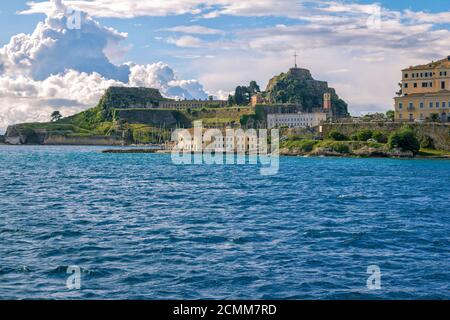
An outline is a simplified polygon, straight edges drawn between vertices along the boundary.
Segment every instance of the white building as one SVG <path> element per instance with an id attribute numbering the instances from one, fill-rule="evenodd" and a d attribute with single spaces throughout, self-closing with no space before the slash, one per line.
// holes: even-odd
<path id="1" fill-rule="evenodd" d="M 268 129 L 279 127 L 286 126 L 290 128 L 302 128 L 313 127 L 317 126 L 322 122 L 327 120 L 327 113 L 320 112 L 310 113 L 298 113 L 283 113 L 267 114 L 267 125 Z"/>
<path id="2" fill-rule="evenodd" d="M 177 143 L 179 151 L 190 152 L 200 152 L 204 150 L 210 152 L 217 152 L 222 153 L 226 152 L 249 153 L 258 153 L 258 136 L 256 130 L 251 129 L 246 131 L 240 129 L 236 130 L 204 129 L 201 131 L 202 133 L 196 140 L 195 137 L 194 129 L 186 129 L 184 130 L 180 130 L 177 135 Z M 264 145 L 260 147 L 264 148 Z"/>

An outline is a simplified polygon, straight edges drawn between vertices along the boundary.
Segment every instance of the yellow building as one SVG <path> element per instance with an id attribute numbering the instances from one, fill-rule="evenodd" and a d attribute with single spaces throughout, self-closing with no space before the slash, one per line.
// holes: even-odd
<path id="1" fill-rule="evenodd" d="M 258 94 L 253 95 L 250 100 L 250 104 L 253 108 L 254 107 L 258 104 L 263 104 L 267 102 L 264 98 L 262 94 L 260 93 L 256 93 Z"/>
<path id="2" fill-rule="evenodd" d="M 398 95 L 395 99 L 395 120 L 411 122 L 420 121 L 450 121 L 450 55 L 447 58 L 424 65 L 413 66 L 406 69 L 402 70 L 402 76 L 401 89 Z"/>

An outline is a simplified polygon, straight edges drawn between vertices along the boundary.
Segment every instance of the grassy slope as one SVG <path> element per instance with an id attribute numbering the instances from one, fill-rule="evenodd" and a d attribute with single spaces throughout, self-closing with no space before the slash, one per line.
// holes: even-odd
<path id="1" fill-rule="evenodd" d="M 440 150 L 436 150 L 432 149 L 422 148 L 419 153 L 420 156 L 450 156 L 450 151 Z"/>

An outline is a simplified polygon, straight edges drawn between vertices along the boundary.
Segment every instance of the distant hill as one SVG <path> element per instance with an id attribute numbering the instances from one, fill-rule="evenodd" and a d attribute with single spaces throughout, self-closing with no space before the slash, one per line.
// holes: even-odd
<path id="1" fill-rule="evenodd" d="M 238 123 L 241 116 L 251 112 L 250 108 L 204 108 L 200 110 L 170 110 L 157 108 L 160 102 L 170 100 L 163 97 L 157 89 L 147 88 L 109 87 L 105 92 L 95 107 L 57 121 L 44 123 L 28 123 L 9 126 L 5 135 L 7 143 L 16 144 L 108 144 L 133 143 L 159 143 L 170 139 L 171 130 L 178 127 L 190 128 L 193 120 L 201 120 L 207 125 L 212 126 L 216 125 L 221 126 Z"/>
<path id="2" fill-rule="evenodd" d="M 108 118 L 112 116 L 111 110 L 115 109 L 148 108 L 159 105 L 159 102 L 170 100 L 163 97 L 158 89 L 139 87 L 109 87 L 100 100 L 98 106 L 100 108 L 105 112 L 105 117 Z"/>
<path id="3" fill-rule="evenodd" d="M 323 104 L 323 95 L 328 92 L 332 97 L 333 114 L 337 117 L 344 117 L 348 115 L 348 106 L 346 102 L 339 98 L 334 89 L 329 87 L 327 82 L 315 80 L 308 69 L 293 68 L 286 72 L 274 77 L 268 83 L 265 94 L 269 101 L 274 104 L 283 103 L 299 104 L 304 112 L 310 112 L 315 108 L 321 107 Z"/>

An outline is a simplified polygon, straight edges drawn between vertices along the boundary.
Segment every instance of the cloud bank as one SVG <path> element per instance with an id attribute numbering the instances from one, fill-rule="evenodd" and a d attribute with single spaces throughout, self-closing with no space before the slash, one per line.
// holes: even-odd
<path id="1" fill-rule="evenodd" d="M 135 0 L 66 0 L 65 5 L 87 12 L 92 16 L 96 17 L 117 18 L 131 18 L 143 16 L 160 16 L 189 14 L 198 15 L 202 15 L 206 18 L 211 18 L 223 15 L 254 16 L 264 16 L 271 15 L 297 17 L 302 13 L 302 2 L 308 2 L 301 0 L 263 0 L 253 1 L 231 0 L 153 0 L 149 1 Z M 29 9 L 22 11 L 22 14 L 47 13 L 51 8 L 51 4 L 47 2 L 31 2 Z"/>
<path id="2" fill-rule="evenodd" d="M 102 26 L 85 13 L 70 12 L 60 0 L 54 0 L 51 7 L 47 8 L 45 21 L 38 24 L 32 34 L 19 34 L 12 37 L 9 43 L 0 49 L 0 131 L 4 131 L 9 124 L 28 121 L 47 121 L 52 111 L 59 110 L 66 116 L 94 106 L 105 90 L 110 86 L 142 86 L 158 88 L 164 96 L 175 98 L 207 98 L 207 94 L 197 80 L 180 80 L 169 66 L 161 62 L 147 65 L 139 65 L 131 63 L 116 65 L 112 63 L 109 56 L 111 52 L 120 51 L 120 41 L 127 39 L 127 34 Z"/>
<path id="3" fill-rule="evenodd" d="M 189 63 L 180 63 L 180 68 L 207 84 L 207 90 L 223 97 L 238 84 L 244 84 L 251 80 L 257 80 L 263 88 L 268 79 L 292 66 L 294 50 L 299 54 L 299 65 L 311 70 L 315 78 L 328 81 L 350 105 L 350 111 L 354 114 L 392 109 L 393 97 L 398 89 L 397 84 L 401 77 L 400 70 L 408 66 L 442 58 L 450 54 L 450 33 L 447 22 L 450 17 L 450 12 L 428 12 L 385 8 L 375 2 L 363 4 L 348 0 L 327 0 L 317 1 L 295 0 L 262 0 L 255 2 L 236 0 L 66 0 L 66 5 L 84 10 L 91 16 L 122 19 L 145 16 L 157 16 L 180 15 L 175 19 L 167 19 L 169 25 L 156 30 L 156 50 L 163 48 L 156 54 L 163 55 L 169 50 L 173 56 L 184 60 L 189 59 Z M 124 85 L 145 85 L 159 87 L 164 94 L 184 97 L 205 95 L 203 88 L 196 80 L 180 80 L 176 78 L 172 69 L 162 63 L 143 66 L 130 63 L 120 66 L 111 65 L 112 53 L 120 50 L 119 44 L 127 35 L 98 25 L 87 16 L 83 16 L 95 35 L 85 36 L 88 40 L 102 34 L 93 44 L 94 49 L 88 51 L 92 67 L 86 63 L 78 66 L 76 57 L 83 55 L 81 51 L 70 52 L 69 56 L 55 54 L 53 39 L 63 43 L 65 39 L 77 40 L 78 34 L 65 31 L 65 35 L 53 34 L 59 27 L 49 27 L 47 36 L 34 40 L 33 35 L 18 35 L 7 55 L 0 56 L 0 73 L 2 77 L 10 77 L 18 69 L 18 75 L 34 81 L 44 81 L 50 72 L 63 77 L 66 71 L 63 67 L 69 65 L 72 70 L 89 75 L 98 74 L 103 81 L 115 80 Z M 29 3 L 29 8 L 23 14 L 48 13 L 54 8 L 62 5 L 60 1 Z M 64 60 L 53 65 L 43 57 L 44 52 Z M 52 98 L 51 103 L 73 101 L 78 99 L 70 97 Z M 255 17 L 264 17 L 264 24 L 255 24 Z M 30 83 L 22 83 L 23 88 L 29 87 Z M 39 30 L 47 30 L 44 25 Z M 179 26 L 172 24 L 176 20 Z"/>

